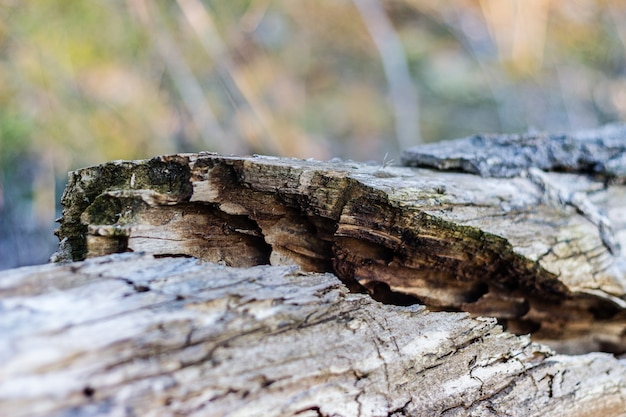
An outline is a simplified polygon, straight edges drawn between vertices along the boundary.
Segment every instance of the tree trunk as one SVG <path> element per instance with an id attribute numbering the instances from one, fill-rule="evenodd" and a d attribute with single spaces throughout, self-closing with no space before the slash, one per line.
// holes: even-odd
<path id="1" fill-rule="evenodd" d="M 507 329 L 517 334 L 532 333 L 535 340 L 545 343 L 563 353 L 580 353 L 599 350 L 626 353 L 626 259 L 620 247 L 626 247 L 626 188 L 620 176 L 607 179 L 580 174 L 529 170 L 528 175 L 506 178 L 482 177 L 472 174 L 403 167 L 388 167 L 338 161 L 325 162 L 265 157 L 227 157 L 204 153 L 155 158 L 148 161 L 114 162 L 73 172 L 64 197 L 65 208 L 59 233 L 63 249 L 56 258 L 76 260 L 117 252 L 138 251 L 163 256 L 190 256 L 231 266 L 246 267 L 262 264 L 297 265 L 310 272 L 333 272 L 354 291 L 366 290 L 380 301 L 401 305 L 420 303 L 437 310 L 463 311 L 497 318 Z"/>
<path id="2" fill-rule="evenodd" d="M 0 408 L 6 416 L 71 416 L 82 415 L 141 416 L 184 415 L 239 416 L 609 416 L 624 415 L 626 364 L 608 354 L 596 353 L 579 356 L 559 356 L 526 337 L 505 333 L 493 318 L 470 318 L 467 313 L 432 312 L 420 305 L 404 307 L 381 304 L 365 294 L 352 294 L 331 274 L 302 273 L 296 267 L 266 266 L 232 268 L 185 258 L 155 258 L 149 255 L 124 254 L 102 257 L 79 263 L 21 268 L 4 273 L 0 281 L 2 338 L 0 344 Z"/>
<path id="3" fill-rule="evenodd" d="M 176 414 L 243 415 L 626 415 L 626 363 L 598 350 L 622 355 L 626 350 L 626 176 L 626 129 L 617 127 L 573 136 L 478 137 L 406 151 L 402 162 L 427 168 L 382 166 L 335 160 L 329 162 L 261 157 L 227 157 L 208 153 L 175 155 L 143 161 L 119 161 L 72 172 L 65 194 L 56 261 L 78 261 L 119 252 L 142 252 L 147 255 L 108 256 L 80 263 L 15 270 L 0 278 L 0 325 L 10 335 L 0 345 L 0 406 L 11 415 L 97 414 L 124 415 Z M 212 264 L 180 257 L 196 257 Z"/>

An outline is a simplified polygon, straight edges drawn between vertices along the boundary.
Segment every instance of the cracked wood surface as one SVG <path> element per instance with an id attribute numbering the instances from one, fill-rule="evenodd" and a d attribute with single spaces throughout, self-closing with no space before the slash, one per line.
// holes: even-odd
<path id="1" fill-rule="evenodd" d="M 565 134 L 534 133 L 501 135 L 476 135 L 471 137 L 417 146 L 404 150 L 402 156 L 402 165 L 431 167 L 441 170 L 455 170 L 478 174 L 485 177 L 511 177 L 519 175 L 529 168 L 536 168 L 546 171 L 570 172 L 587 174 L 621 183 L 626 183 L 626 124 L 611 124 L 595 129 Z"/>
<path id="2" fill-rule="evenodd" d="M 527 177 L 497 178 L 411 167 L 388 167 L 337 160 L 326 162 L 268 157 L 231 157 L 202 153 L 159 157 L 143 161 L 118 161 L 72 172 L 63 200 L 65 206 L 58 235 L 62 240 L 56 260 L 77 260 L 115 252 L 141 251 L 158 255 L 191 256 L 232 266 L 248 267 L 261 264 L 298 265 L 306 271 L 334 273 L 354 291 L 367 289 L 376 299 L 397 305 L 420 302 L 435 310 L 466 311 L 476 315 L 495 317 L 513 333 L 528 334 L 565 354 L 601 350 L 619 353 L 626 352 L 626 261 L 623 249 L 626 245 L 626 187 L 620 182 L 601 180 L 579 173 L 541 172 L 542 180 L 567 188 L 569 195 L 583 196 L 610 223 L 616 251 L 608 250 L 599 224 L 573 205 L 554 203 L 559 198 L 547 198 L 546 188 Z"/>
<path id="3" fill-rule="evenodd" d="M 260 266 L 238 269 L 185 258 L 155 258 L 151 255 L 118 254 L 65 265 L 48 265 L 11 270 L 0 275 L 0 409 L 5 416 L 70 416 L 83 415 L 140 416 L 163 415 L 261 416 L 559 416 L 626 416 L 626 362 L 600 352 L 576 356 L 557 355 L 526 337 L 502 331 L 495 319 L 471 318 L 467 313 L 433 312 L 422 306 L 396 306 L 381 304 L 365 294 L 352 293 L 331 273 L 304 273 L 291 266 Z"/>
<path id="4" fill-rule="evenodd" d="M 535 133 L 504 135 L 481 135 L 433 144 L 421 145 L 405 150 L 402 155 L 403 165 L 435 168 L 439 170 L 453 170 L 478 174 L 484 177 L 498 177 L 503 178 L 523 175 L 541 187 L 547 200 L 558 206 L 570 205 L 597 227 L 604 246 L 613 254 L 620 254 L 620 245 L 614 234 L 611 222 L 597 205 L 591 202 L 584 189 L 571 188 L 566 184 L 562 184 L 552 179 L 541 171 L 570 172 L 592 176 L 598 183 L 626 184 L 626 124 L 613 124 L 591 130 L 559 135 L 543 133 Z"/>

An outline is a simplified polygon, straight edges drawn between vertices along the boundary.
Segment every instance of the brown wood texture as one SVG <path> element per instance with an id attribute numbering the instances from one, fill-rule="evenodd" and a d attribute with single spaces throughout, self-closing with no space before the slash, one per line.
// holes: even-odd
<path id="1" fill-rule="evenodd" d="M 622 248 L 626 247 L 626 185 L 576 173 L 536 172 L 542 181 L 557 184 L 606 217 L 617 251 L 606 246 L 601 227 L 579 206 L 561 203 L 547 187 L 528 177 L 496 178 L 418 168 L 384 166 L 343 161 L 325 162 L 267 157 L 228 157 L 206 153 L 175 155 L 143 161 L 119 161 L 71 172 L 59 234 L 63 244 L 55 259 L 76 260 L 116 252 L 133 251 L 165 256 L 192 256 L 241 268 L 262 264 L 299 266 L 305 271 L 334 273 L 354 291 L 367 289 L 377 300 L 400 305 L 422 303 L 434 310 L 466 311 L 478 316 L 496 317 L 508 330 L 518 334 L 532 333 L 534 338 L 566 354 L 601 350 L 619 353 L 626 351 L 626 259 Z"/>
<path id="2" fill-rule="evenodd" d="M 305 273 L 292 266 L 261 266 L 234 268 L 187 258 L 155 258 L 151 255 L 117 254 L 64 265 L 44 265 L 3 272 L 0 276 L 0 414 L 8 416 L 157 416 L 180 415 L 217 416 L 621 416 L 626 415 L 626 363 L 604 352 L 575 356 L 557 355 L 526 337 L 503 332 L 494 318 L 472 318 L 465 312 L 433 312 L 422 306 L 393 306 L 377 302 L 367 295 L 351 293 L 333 274 Z"/>

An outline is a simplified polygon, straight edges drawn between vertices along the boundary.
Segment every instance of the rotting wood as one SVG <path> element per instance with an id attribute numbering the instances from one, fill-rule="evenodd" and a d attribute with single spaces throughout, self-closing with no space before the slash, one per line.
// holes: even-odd
<path id="1" fill-rule="evenodd" d="M 184 258 L 155 258 L 150 255 L 120 254 L 64 265 L 49 265 L 17 269 L 0 274 L 0 411 L 11 417 L 99 415 L 123 416 L 184 415 L 236 416 L 499 416 L 626 416 L 626 363 L 608 354 L 594 353 L 577 356 L 555 355 L 545 347 L 531 342 L 528 337 L 503 332 L 494 319 L 470 317 L 467 313 L 432 312 L 422 306 L 399 307 L 376 302 L 366 295 L 350 293 L 333 274 L 304 273 L 290 266 L 261 266 L 237 269 Z"/>
<path id="2" fill-rule="evenodd" d="M 65 207 L 58 236 L 63 240 L 56 259 L 78 260 L 114 252 L 142 251 L 161 256 L 192 256 L 233 266 L 294 264 L 313 272 L 333 272 L 353 290 L 365 288 L 379 300 L 402 305 L 420 302 L 436 310 L 466 311 L 472 314 L 495 317 L 515 334 L 532 333 L 534 338 L 568 354 L 599 350 L 621 353 L 626 351 L 626 260 L 622 248 L 626 246 L 626 187 L 619 181 L 599 180 L 580 173 L 543 172 L 543 177 L 567 187 L 571 193 L 583 194 L 609 221 L 618 250 L 613 254 L 605 244 L 601 228 L 572 205 L 556 204 L 536 182 L 527 177 L 498 178 L 420 168 L 388 167 L 337 160 L 328 162 L 267 157 L 231 157 L 202 153 L 160 157 L 145 161 L 118 161 L 72 172 L 63 200 Z"/>

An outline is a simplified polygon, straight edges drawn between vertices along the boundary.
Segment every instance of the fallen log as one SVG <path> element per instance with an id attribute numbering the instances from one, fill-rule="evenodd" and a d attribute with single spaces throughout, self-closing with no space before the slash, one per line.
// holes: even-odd
<path id="1" fill-rule="evenodd" d="M 354 291 L 367 290 L 378 300 L 399 305 L 420 303 L 436 310 L 463 311 L 496 318 L 509 330 L 517 334 L 532 333 L 534 338 L 566 354 L 600 350 L 618 353 L 626 352 L 626 257 L 620 247 L 626 247 L 626 188 L 619 170 L 590 172 L 575 165 L 571 172 L 541 171 L 531 166 L 527 174 L 504 178 L 420 168 L 384 166 L 343 161 L 322 162 L 268 157 L 228 157 L 205 153 L 160 157 L 144 161 L 118 161 L 72 172 L 63 200 L 65 208 L 58 233 L 63 245 L 55 259 L 79 260 L 115 252 L 138 251 L 163 256 L 190 256 L 231 266 L 246 267 L 263 264 L 300 266 L 306 272 L 333 272 Z M 614 161 L 625 151 L 613 142 L 625 143 L 626 134 L 610 142 Z M 529 154 L 553 145 L 549 139 L 536 140 Z M 528 143 L 514 144 L 508 147 L 529 156 Z M 560 145 L 561 153 L 578 150 L 575 144 Z M 464 145 L 467 156 L 472 155 L 472 146 Z M 557 165 L 564 171 L 564 156 Z"/>
<path id="2" fill-rule="evenodd" d="M 504 332 L 493 318 L 472 318 L 466 313 L 432 312 L 420 305 L 403 307 L 381 304 L 367 295 L 352 293 L 332 274 L 304 273 L 290 266 L 227 267 L 186 258 L 155 258 L 150 255 L 120 254 L 70 264 L 29 267 L 3 273 L 0 279 L 0 364 L 0 410 L 6 416 L 142 416 L 161 415 L 260 416 L 544 416 L 624 416 L 626 395 L 626 363 L 608 354 L 594 353 L 578 356 L 554 355 L 550 350 L 523 337 Z"/>
<path id="3" fill-rule="evenodd" d="M 578 135 L 482 136 L 405 151 L 402 167 L 334 160 L 326 162 L 257 156 L 230 157 L 207 153 L 165 156 L 143 161 L 116 161 L 70 173 L 58 235 L 61 241 L 54 265 L 17 269 L 0 274 L 0 410 L 6 415 L 249 415 L 540 416 L 626 415 L 626 363 L 620 357 L 626 350 L 626 184 L 622 161 L 626 152 L 624 128 L 618 126 Z"/>

